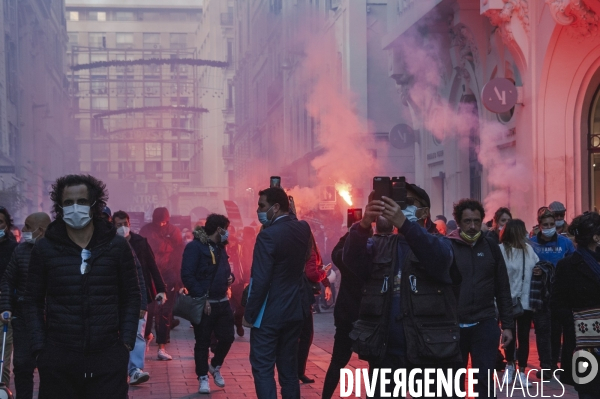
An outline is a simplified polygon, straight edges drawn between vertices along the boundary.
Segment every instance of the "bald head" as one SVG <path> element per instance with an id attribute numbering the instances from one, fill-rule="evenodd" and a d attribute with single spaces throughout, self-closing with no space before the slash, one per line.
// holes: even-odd
<path id="1" fill-rule="evenodd" d="M 43 212 L 38 212 L 30 215 L 25 219 L 24 228 L 21 230 L 24 232 L 37 232 L 38 230 L 41 232 L 41 236 L 43 236 L 48 226 L 51 222 L 49 215 Z M 34 235 L 34 237 L 37 237 L 39 233 Z"/>

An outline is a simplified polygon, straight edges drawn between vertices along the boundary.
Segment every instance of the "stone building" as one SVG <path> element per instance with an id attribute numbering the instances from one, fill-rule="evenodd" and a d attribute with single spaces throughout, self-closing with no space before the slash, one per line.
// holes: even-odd
<path id="1" fill-rule="evenodd" d="M 600 78 L 600 3 L 593 0 L 553 0 L 537 1 L 515 0 L 392 0 L 388 2 L 388 33 L 382 43 L 390 58 L 389 75 L 396 81 L 410 117 L 405 120 L 419 136 L 415 146 L 417 181 L 438 197 L 445 198 L 444 209 L 447 216 L 453 201 L 469 196 L 485 200 L 489 212 L 502 205 L 512 207 L 514 216 L 533 222 L 537 208 L 557 200 L 566 204 L 568 219 L 586 210 L 598 209 L 600 204 L 600 115 L 598 105 Z M 478 120 L 465 137 L 447 131 L 442 138 L 424 121 L 443 117 L 420 105 L 412 90 L 418 77 L 411 68 L 411 59 L 406 57 L 402 47 L 412 40 L 433 49 L 441 66 L 440 81 L 436 88 L 435 100 L 460 115 L 460 107 L 468 103 Z M 481 94 L 485 86 L 493 78 L 506 78 L 516 86 L 519 98 L 513 108 L 505 113 L 490 113 Z"/>
<path id="2" fill-rule="evenodd" d="M 113 208 L 145 213 L 147 220 L 156 206 L 167 206 L 172 215 L 191 216 L 194 221 L 205 216 L 207 210 L 223 212 L 223 200 L 227 198 L 227 172 L 223 165 L 222 151 L 224 140 L 223 131 L 203 131 L 208 124 L 203 119 L 205 115 L 221 116 L 226 104 L 222 82 L 209 81 L 206 76 L 216 76 L 226 64 L 226 43 L 221 52 L 208 50 L 214 43 L 207 43 L 202 33 L 210 13 L 204 13 L 202 2 L 190 0 L 159 1 L 153 0 L 97 1 L 67 0 L 67 24 L 69 39 L 68 60 L 72 85 L 73 112 L 76 123 L 80 170 L 97 176 L 107 182 L 110 193 L 109 205 Z M 207 92 L 220 97 L 220 101 L 206 101 Z M 204 56 L 210 57 L 207 64 L 201 60 Z"/>
<path id="3" fill-rule="evenodd" d="M 13 215 L 19 225 L 29 213 L 40 211 L 50 212 L 51 204 L 47 194 L 51 181 L 64 173 L 77 170 L 74 161 L 73 140 L 68 112 L 67 82 L 64 72 L 64 57 L 67 39 L 63 0 L 40 1 L 28 0 L 5 0 L 0 11 L 0 25 L 2 29 L 0 40 L 0 205 L 5 206 Z"/>

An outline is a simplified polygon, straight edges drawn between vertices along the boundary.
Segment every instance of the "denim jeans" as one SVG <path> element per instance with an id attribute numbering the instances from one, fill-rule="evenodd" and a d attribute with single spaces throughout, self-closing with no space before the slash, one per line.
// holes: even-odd
<path id="1" fill-rule="evenodd" d="M 144 337 L 144 333 L 146 325 L 148 313 L 143 318 L 139 320 L 137 333 L 135 345 L 133 349 L 130 353 L 128 369 L 129 375 L 130 375 L 137 369 L 143 370 L 145 362 L 146 342 Z"/>
<path id="2" fill-rule="evenodd" d="M 470 354 L 472 368 L 476 368 L 480 370 L 477 376 L 478 382 L 474 390 L 479 394 L 479 398 L 488 398 L 488 385 L 493 398 L 493 377 L 488 381 L 488 375 L 493 376 L 493 372 L 496 361 L 498 345 L 499 345 L 500 332 L 497 320 L 492 318 L 480 322 L 474 326 L 460 329 L 460 345 L 462 353 L 463 368 L 467 368 L 468 360 Z M 461 379 L 461 387 L 464 391 L 464 379 Z"/>

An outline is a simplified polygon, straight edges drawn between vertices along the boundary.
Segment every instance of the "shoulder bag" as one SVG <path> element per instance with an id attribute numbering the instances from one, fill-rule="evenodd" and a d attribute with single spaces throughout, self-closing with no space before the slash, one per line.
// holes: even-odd
<path id="1" fill-rule="evenodd" d="M 206 293 L 206 294 L 200 297 L 191 297 L 190 295 L 180 294 L 177 297 L 173 309 L 173 315 L 187 320 L 196 325 L 200 324 L 203 315 L 206 302 L 208 300 L 210 288 L 218 271 L 219 266 L 216 261 L 213 248 L 209 245 L 213 262 L 213 265 L 217 265 L 213 274 L 209 288 Z"/>
<path id="2" fill-rule="evenodd" d="M 600 308 L 594 308 L 585 310 L 573 311 L 573 313 L 575 328 L 576 348 L 585 348 L 600 347 Z"/>

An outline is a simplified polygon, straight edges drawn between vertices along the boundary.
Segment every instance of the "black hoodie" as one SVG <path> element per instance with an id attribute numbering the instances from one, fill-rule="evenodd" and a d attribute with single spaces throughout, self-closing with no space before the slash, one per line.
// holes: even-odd
<path id="1" fill-rule="evenodd" d="M 88 272 L 82 275 L 80 269 L 82 262 L 82 248 L 75 244 L 67 235 L 66 225 L 62 219 L 57 219 L 49 225 L 44 238 L 39 240 L 32 251 L 25 297 L 25 312 L 32 339 L 32 352 L 39 351 L 47 343 L 73 351 L 86 353 L 102 351 L 121 342 L 133 348 L 137 330 L 141 299 L 139 284 L 132 251 L 125 238 L 116 235 L 116 230 L 111 224 L 100 219 L 94 219 L 94 232 L 87 249 L 91 251 L 91 257 L 87 262 Z"/>

